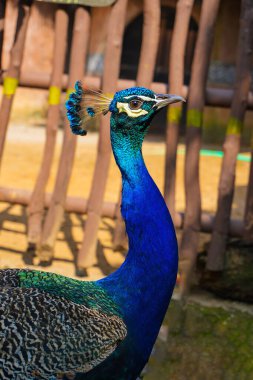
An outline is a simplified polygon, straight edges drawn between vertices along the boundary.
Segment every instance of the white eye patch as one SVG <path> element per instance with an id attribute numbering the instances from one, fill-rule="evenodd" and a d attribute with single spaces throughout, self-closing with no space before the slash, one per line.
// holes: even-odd
<path id="1" fill-rule="evenodd" d="M 141 108 L 140 108 L 136 110 L 130 109 L 128 103 L 117 102 L 117 107 L 119 111 L 119 113 L 123 112 L 127 113 L 128 116 L 133 117 L 138 117 L 142 115 L 145 115 L 149 112 L 145 110 Z"/>
<path id="2" fill-rule="evenodd" d="M 153 98 L 145 96 L 139 95 L 138 94 L 137 98 L 142 100 L 144 101 L 151 102 L 155 102 L 157 101 Z M 135 97 L 132 95 L 124 97 L 124 99 L 128 99 L 133 98 Z"/>

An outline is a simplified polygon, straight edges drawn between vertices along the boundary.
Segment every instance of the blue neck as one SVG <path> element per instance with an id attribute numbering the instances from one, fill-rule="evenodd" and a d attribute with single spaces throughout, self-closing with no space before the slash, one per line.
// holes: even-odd
<path id="1" fill-rule="evenodd" d="M 144 356 L 149 356 L 169 303 L 175 283 L 177 271 L 177 244 L 173 224 L 169 213 L 162 196 L 147 170 L 141 153 L 142 138 L 137 139 L 133 144 L 132 137 L 127 134 L 119 136 L 117 131 L 111 130 L 111 139 L 114 156 L 122 175 L 122 215 L 126 224 L 126 229 L 129 241 L 129 251 L 125 261 L 119 269 L 111 275 L 99 282 L 111 295 L 122 309 L 122 314 L 128 326 L 128 330 L 135 340 L 139 342 L 139 347 Z"/>

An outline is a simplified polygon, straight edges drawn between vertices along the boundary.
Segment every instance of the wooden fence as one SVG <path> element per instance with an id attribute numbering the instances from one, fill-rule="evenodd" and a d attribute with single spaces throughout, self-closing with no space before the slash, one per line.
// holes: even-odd
<path id="1" fill-rule="evenodd" d="M 160 29 L 161 5 L 159 0 L 143 0 L 143 37 L 136 81 L 119 78 L 125 19 L 128 4 L 127 0 L 118 0 L 111 6 L 108 25 L 107 39 L 104 60 L 104 69 L 102 78 L 87 76 L 85 65 L 90 35 L 91 12 L 85 6 L 76 5 L 71 45 L 69 74 L 64 74 L 69 18 L 68 5 L 58 5 L 55 14 L 54 56 L 51 75 L 20 72 L 29 19 L 33 5 L 31 1 L 19 1 L 16 35 L 11 52 L 9 68 L 2 76 L 3 86 L 3 95 L 0 113 L 0 163 L 2 159 L 12 106 L 17 86 L 48 89 L 49 99 L 44 153 L 36 182 L 32 193 L 19 189 L 0 188 L 0 201 L 28 205 L 28 248 L 24 255 L 24 261 L 30 265 L 36 253 L 42 262 L 49 265 L 52 261 L 55 241 L 62 222 L 64 211 L 73 211 L 79 213 L 87 213 L 83 242 L 77 257 L 77 275 L 84 276 L 87 268 L 97 263 L 96 253 L 98 228 L 101 215 L 117 219 L 113 245 L 118 246 L 124 237 L 124 226 L 119 213 L 120 196 L 117 204 L 103 202 L 111 155 L 109 136 L 109 116 L 102 118 L 97 151 L 97 157 L 89 199 L 67 197 L 68 187 L 72 170 L 76 146 L 76 137 L 71 134 L 66 117 L 64 123 L 64 137 L 53 194 L 46 194 L 45 190 L 51 169 L 60 114 L 60 94 L 66 90 L 67 96 L 72 89 L 76 80 L 83 78 L 86 85 L 101 89 L 107 93 L 113 93 L 117 90 L 137 85 L 150 87 L 156 92 L 165 93 L 169 91 L 187 97 L 186 129 L 185 184 L 186 207 L 184 213 L 178 213 L 175 208 L 176 180 L 176 164 L 179 129 L 182 114 L 181 105 L 174 105 L 169 108 L 167 116 L 164 196 L 172 215 L 176 227 L 183 229 L 182 240 L 180 244 L 180 258 L 184 262 L 181 288 L 182 294 L 188 293 L 191 274 L 195 264 L 200 230 L 212 233 L 211 244 L 208 254 L 207 269 L 211 271 L 221 271 L 224 267 L 224 255 L 228 236 L 237 236 L 253 242 L 253 167 L 252 158 L 246 199 L 244 222 L 230 219 L 233 197 L 236 161 L 240 146 L 240 138 L 246 109 L 253 109 L 253 95 L 250 91 L 250 81 L 252 70 L 253 24 L 252 0 L 241 0 L 240 29 L 236 65 L 236 83 L 234 89 L 207 88 L 207 79 L 215 25 L 220 4 L 220 0 L 203 0 L 189 86 L 184 85 L 184 59 L 189 26 L 194 0 L 177 0 L 176 11 L 170 51 L 168 83 L 157 83 L 153 81 Z M 199 166 L 204 105 L 231 108 L 223 150 L 224 154 L 219 187 L 219 198 L 215 217 L 202 213 L 199 173 Z M 0 56 L 2 49 L 5 2 L 0 3 Z M 41 217 L 47 207 L 45 220 Z"/>

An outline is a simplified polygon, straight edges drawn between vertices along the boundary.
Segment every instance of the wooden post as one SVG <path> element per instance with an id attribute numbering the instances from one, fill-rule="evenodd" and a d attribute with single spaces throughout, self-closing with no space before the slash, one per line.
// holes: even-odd
<path id="1" fill-rule="evenodd" d="M 2 0 L 0 3 L 0 79 L 2 75 L 2 51 L 3 47 L 4 33 L 4 20 L 5 16 L 6 0 Z"/>
<path id="2" fill-rule="evenodd" d="M 54 49 L 53 64 L 50 88 L 49 89 L 49 97 L 48 101 L 49 105 L 48 111 L 46 131 L 46 139 L 42 161 L 39 172 L 29 205 L 28 212 L 28 246 L 27 251 L 24 255 L 24 261 L 28 264 L 32 264 L 33 257 L 35 256 L 37 246 L 40 242 L 42 226 L 42 220 L 44 209 L 44 202 L 45 190 L 51 167 L 55 148 L 57 128 L 58 128 L 60 113 L 60 100 L 66 52 L 68 25 L 68 15 L 65 8 L 59 6 L 55 14 L 55 26 Z"/>
<path id="3" fill-rule="evenodd" d="M 2 102 L 0 110 L 0 165 L 1 165 L 7 129 L 11 112 L 12 105 L 20 74 L 20 69 L 23 57 L 26 36 L 27 30 L 31 7 L 31 1 L 19 1 L 19 8 L 15 39 L 11 52 L 10 62 L 8 70 L 6 75 L 4 79 L 3 90 L 3 95 Z"/>
<path id="4" fill-rule="evenodd" d="M 224 154 L 219 184 L 218 205 L 215 220 L 215 225 L 208 253 L 207 270 L 214 271 L 222 271 L 224 267 L 225 252 L 228 234 L 228 228 L 234 191 L 235 174 L 237 157 L 239 152 L 241 135 L 247 103 L 247 96 L 250 86 L 252 65 L 253 45 L 253 13 L 252 0 L 242 0 L 241 5 L 240 28 L 237 54 L 235 91 L 234 93 L 225 141 L 223 146 Z M 247 202 L 251 202 L 249 198 Z"/>
<path id="5" fill-rule="evenodd" d="M 248 242 L 253 243 L 253 129 L 252 131 L 252 141 L 251 160 L 249 177 L 247 193 L 245 208 L 244 222 L 244 226 L 243 239 Z"/>
<path id="6" fill-rule="evenodd" d="M 182 270 L 181 295 L 183 298 L 189 290 L 191 273 L 194 266 L 198 245 L 198 237 L 200 229 L 201 203 L 201 197 L 199 175 L 199 155 L 201 144 L 201 136 L 203 113 L 205 102 L 205 90 L 214 32 L 214 28 L 219 5 L 219 0 L 204 0 L 202 6 L 200 22 L 198 34 L 194 56 L 188 100 L 186 141 L 185 172 L 185 183 L 186 205 L 184 225 L 180 250 L 181 256 L 181 263 L 180 269 Z"/>
<path id="7" fill-rule="evenodd" d="M 97 235 L 102 209 L 103 199 L 110 162 L 111 151 L 110 138 L 110 115 L 101 118 L 97 157 L 88 204 L 88 213 L 84 233 L 84 237 L 80 251 L 78 253 L 76 273 L 80 276 L 84 276 L 87 274 L 86 269 L 97 263 L 96 253 L 97 241 Z M 127 0 L 119 0 L 113 5 L 108 24 L 108 33 L 105 53 L 103 83 L 102 88 L 104 93 L 114 93 L 116 90 L 117 82 L 119 75 L 122 44 L 125 22 L 125 16 L 127 4 Z"/>
<path id="8" fill-rule="evenodd" d="M 65 115 L 65 124 L 64 137 L 60 159 L 55 185 L 51 202 L 45 221 L 42 234 L 41 245 L 38 253 L 42 266 L 50 265 L 53 258 L 53 251 L 56 237 L 62 222 L 67 191 L 73 164 L 76 145 L 76 136 L 73 135 L 69 127 L 69 123 L 67 118 Z M 78 7 L 76 10 L 73 31 L 73 35 L 71 49 L 70 66 L 70 70 L 68 88 L 69 88 L 68 92 L 72 92 L 76 81 L 84 76 L 87 48 L 89 39 L 90 17 L 88 10 L 83 7 Z"/>
<path id="9" fill-rule="evenodd" d="M 137 80 L 136 82 L 137 86 L 150 87 L 153 80 L 154 73 L 159 41 L 160 29 L 161 9 L 160 0 L 144 0 L 144 11 L 143 34 L 141 50 L 140 59 L 138 67 Z M 125 224 L 122 218 L 120 209 L 121 201 L 121 190 L 118 200 L 116 223 L 114 234 L 113 244 L 114 250 L 118 249 L 127 245 L 126 242 Z"/>
<path id="10" fill-rule="evenodd" d="M 176 13 L 172 37 L 169 67 L 169 92 L 183 96 L 182 91 L 184 83 L 184 71 L 185 51 L 190 19 L 194 0 L 178 0 L 176 8 Z M 171 106 L 168 108 L 167 119 L 166 142 L 165 165 L 165 172 L 164 195 L 166 203 L 170 211 L 173 221 L 175 221 L 175 198 L 176 176 L 176 170 L 177 150 L 179 129 L 179 125 L 181 117 L 182 104 L 176 104 Z"/>
<path id="11" fill-rule="evenodd" d="M 150 86 L 153 80 L 154 74 L 159 41 L 160 31 L 161 7 L 160 0 L 144 0 L 144 15 L 142 41 L 140 57 L 137 76 L 137 86 L 151 87 Z"/>

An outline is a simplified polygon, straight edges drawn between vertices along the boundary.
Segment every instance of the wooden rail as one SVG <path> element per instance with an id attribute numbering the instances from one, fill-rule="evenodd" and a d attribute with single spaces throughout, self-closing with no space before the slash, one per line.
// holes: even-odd
<path id="1" fill-rule="evenodd" d="M 15 189 L 0 187 L 0 202 L 7 202 L 11 204 L 19 204 L 25 206 L 29 204 L 31 198 L 32 192 L 27 190 L 19 189 Z M 65 202 L 65 212 L 73 212 L 79 214 L 86 214 L 88 209 L 88 200 L 82 197 L 78 197 L 68 196 Z M 229 236 L 238 237 L 242 237 L 243 233 L 244 226 L 242 220 L 231 219 L 229 225 Z M 115 219 L 117 212 L 117 203 L 111 202 L 102 202 L 101 216 L 110 218 Z M 211 233 L 213 229 L 214 221 L 214 216 L 207 213 L 201 213 L 201 231 L 205 233 Z M 183 228 L 184 218 L 184 213 L 178 211 L 175 215 L 175 226 L 181 229 Z M 51 202 L 53 194 L 49 193 L 45 193 L 45 202 L 44 204 L 46 208 L 50 207 Z"/>
<path id="2" fill-rule="evenodd" d="M 234 90 L 229 89 L 206 87 L 205 94 L 206 106 L 210 106 L 227 108 L 231 106 Z M 23 72 L 20 77 L 19 86 L 24 87 L 47 89 L 50 87 L 50 75 L 44 73 L 28 72 Z M 85 76 L 82 81 L 89 87 L 96 89 L 102 89 L 102 81 L 100 77 L 90 76 Z M 120 77 L 117 81 L 117 86 L 116 88 L 118 91 L 127 88 L 132 87 L 136 85 L 136 80 L 120 79 Z M 152 90 L 158 93 L 168 93 L 169 91 L 168 85 L 166 83 L 158 82 L 154 82 L 150 85 Z M 253 110 L 253 92 L 250 91 L 248 94 L 247 105 L 247 110 Z M 188 95 L 188 86 L 184 85 L 181 91 L 182 96 L 187 99 Z M 67 88 L 68 75 L 63 75 L 62 87 L 65 91 Z"/>

